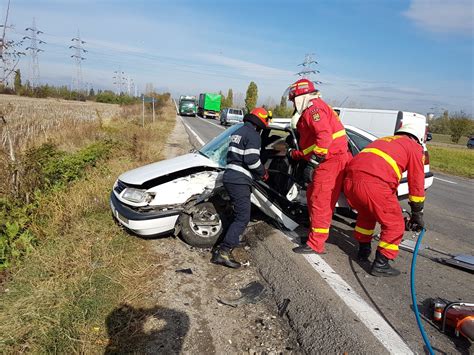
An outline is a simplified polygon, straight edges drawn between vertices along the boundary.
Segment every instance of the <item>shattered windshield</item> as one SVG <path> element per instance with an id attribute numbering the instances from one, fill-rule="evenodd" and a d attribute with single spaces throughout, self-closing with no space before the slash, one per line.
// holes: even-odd
<path id="1" fill-rule="evenodd" d="M 199 151 L 204 155 L 222 167 L 226 167 L 226 158 L 230 137 L 236 130 L 240 128 L 244 124 L 237 124 L 227 129 L 219 135 L 202 147 Z"/>

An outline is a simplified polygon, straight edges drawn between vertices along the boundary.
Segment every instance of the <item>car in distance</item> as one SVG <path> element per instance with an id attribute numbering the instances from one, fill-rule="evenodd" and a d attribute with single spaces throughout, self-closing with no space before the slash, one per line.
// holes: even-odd
<path id="1" fill-rule="evenodd" d="M 117 178 L 110 196 L 110 206 L 115 220 L 128 231 L 141 236 L 180 235 L 185 242 L 196 247 L 212 247 L 226 228 L 232 212 L 228 197 L 222 183 L 222 176 L 225 169 L 227 150 L 231 135 L 242 126 L 242 123 L 233 125 L 198 150 L 181 156 L 147 165 L 124 173 Z M 256 180 L 252 187 L 251 202 L 277 224 L 293 231 L 300 223 L 308 220 L 308 216 L 303 179 L 304 161 L 289 161 L 285 154 L 289 147 L 298 148 L 296 133 L 292 128 L 288 119 L 273 119 L 268 128 L 261 131 L 262 144 L 261 158 L 270 176 L 266 182 Z M 356 127 L 345 125 L 350 151 L 354 156 L 377 137 Z M 433 182 L 433 175 L 429 170 L 429 154 L 425 151 L 425 188 L 429 188 Z M 399 199 L 405 199 L 409 196 L 406 172 L 402 177 L 398 192 Z M 350 209 L 342 193 L 337 204 L 339 208 Z"/>
<path id="2" fill-rule="evenodd" d="M 231 108 L 226 108 L 221 111 L 220 116 L 220 124 L 225 126 L 240 123 L 242 123 L 243 119 L 243 110 L 239 109 Z"/>
<path id="3" fill-rule="evenodd" d="M 467 143 L 467 148 L 469 149 L 473 149 L 474 147 L 474 136 L 470 137 Z"/>

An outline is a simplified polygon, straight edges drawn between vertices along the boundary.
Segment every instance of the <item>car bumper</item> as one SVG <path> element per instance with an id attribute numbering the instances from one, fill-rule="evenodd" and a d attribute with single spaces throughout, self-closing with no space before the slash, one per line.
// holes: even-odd
<path id="1" fill-rule="evenodd" d="M 409 195 L 408 182 L 407 178 L 402 178 L 400 182 L 400 184 L 398 188 L 398 199 L 401 200 L 407 199 Z M 432 186 L 433 182 L 434 176 L 432 172 L 426 172 L 425 175 L 425 190 Z"/>
<path id="2" fill-rule="evenodd" d="M 176 223 L 180 213 L 181 212 L 176 210 L 166 211 L 139 212 L 134 210 L 119 201 L 113 192 L 110 194 L 110 206 L 114 217 L 118 223 L 128 230 L 140 236 L 152 236 L 168 234 L 174 231 Z"/>

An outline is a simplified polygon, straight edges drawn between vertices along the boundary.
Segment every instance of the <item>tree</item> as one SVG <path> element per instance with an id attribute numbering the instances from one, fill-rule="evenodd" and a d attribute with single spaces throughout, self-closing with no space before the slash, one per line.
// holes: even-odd
<path id="1" fill-rule="evenodd" d="M 249 85 L 246 93 L 245 104 L 247 111 L 249 112 L 256 107 L 258 96 L 258 89 L 256 84 L 252 80 Z"/>
<path id="2" fill-rule="evenodd" d="M 20 94 L 22 88 L 22 84 L 21 75 L 20 69 L 17 69 L 15 72 L 14 85 L 14 89 L 17 94 Z"/>
<path id="3" fill-rule="evenodd" d="M 221 96 L 221 109 L 229 107 L 227 105 L 227 101 L 225 96 L 222 92 L 221 89 L 218 94 Z"/>
<path id="4" fill-rule="evenodd" d="M 230 88 L 229 88 L 226 100 L 227 107 L 233 107 L 234 103 L 233 105 L 233 90 Z"/>
<path id="5" fill-rule="evenodd" d="M 89 91 L 88 97 L 89 96 L 90 97 L 94 97 L 95 96 L 95 92 L 93 88 L 92 87 Z"/>
<path id="6" fill-rule="evenodd" d="M 461 111 L 461 112 L 454 114 L 449 121 L 449 127 L 451 134 L 451 138 L 452 142 L 457 144 L 462 136 L 469 134 L 472 128 L 473 123 L 472 122 L 465 113 Z"/>

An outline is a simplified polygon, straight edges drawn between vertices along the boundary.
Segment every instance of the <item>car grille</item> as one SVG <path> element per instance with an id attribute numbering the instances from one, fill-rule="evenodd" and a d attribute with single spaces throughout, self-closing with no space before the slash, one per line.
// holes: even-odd
<path id="1" fill-rule="evenodd" d="M 121 181 L 119 180 L 118 179 L 116 187 L 114 189 L 119 195 L 126 187 L 127 189 L 127 185 Z"/>

